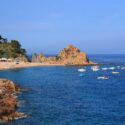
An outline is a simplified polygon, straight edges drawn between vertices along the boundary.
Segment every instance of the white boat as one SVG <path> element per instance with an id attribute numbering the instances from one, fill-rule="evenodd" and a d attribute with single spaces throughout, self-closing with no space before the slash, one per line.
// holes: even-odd
<path id="1" fill-rule="evenodd" d="M 113 71 L 112 74 L 119 74 L 119 72 L 117 72 Z"/>
<path id="2" fill-rule="evenodd" d="M 100 80 L 101 79 L 105 79 L 105 80 L 110 78 L 106 76 L 105 76 L 101 76 L 96 78 Z"/>
<path id="3" fill-rule="evenodd" d="M 102 70 L 108 70 L 108 68 L 102 68 Z"/>
<path id="4" fill-rule="evenodd" d="M 111 67 L 108 69 L 114 70 L 115 68 L 116 67 Z"/>
<path id="5" fill-rule="evenodd" d="M 99 69 L 100 71 L 99 66 L 92 66 L 91 68 L 95 73 L 95 71 L 99 71 Z"/>
<path id="6" fill-rule="evenodd" d="M 79 69 L 78 68 L 78 72 L 83 72 L 87 71 L 83 68 Z"/>
<path id="7" fill-rule="evenodd" d="M 125 70 L 125 67 L 120 68 L 123 70 Z"/>

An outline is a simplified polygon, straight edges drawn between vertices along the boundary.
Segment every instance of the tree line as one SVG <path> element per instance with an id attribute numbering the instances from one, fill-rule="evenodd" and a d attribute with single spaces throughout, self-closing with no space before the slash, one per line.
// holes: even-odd
<path id="1" fill-rule="evenodd" d="M 21 55 L 26 56 L 26 50 L 23 48 L 22 47 L 19 41 L 18 40 L 5 41 L 7 42 L 2 41 L 3 40 L 5 39 L 6 40 L 7 40 L 7 39 L 1 37 L 1 34 L 0 37 L 0 41 L 1 41 L 3 42 L 0 42 L 0 58 L 15 58 L 21 56 Z"/>

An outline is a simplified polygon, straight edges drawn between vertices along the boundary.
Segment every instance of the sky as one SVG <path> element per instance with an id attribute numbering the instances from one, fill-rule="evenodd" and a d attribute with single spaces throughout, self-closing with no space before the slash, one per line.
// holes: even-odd
<path id="1" fill-rule="evenodd" d="M 125 54 L 125 0 L 0 0 L 0 34 L 4 37 L 9 39 L 7 40 L 15 39 L 13 40 L 18 40 L 27 51 L 28 54 L 37 53 L 52 54 L 56 54 L 62 49 L 68 45 L 72 44 L 77 47 L 81 50 L 89 54 Z"/>

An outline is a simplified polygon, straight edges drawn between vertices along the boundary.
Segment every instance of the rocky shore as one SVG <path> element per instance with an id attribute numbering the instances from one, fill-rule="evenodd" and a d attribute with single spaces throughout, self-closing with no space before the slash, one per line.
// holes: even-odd
<path id="1" fill-rule="evenodd" d="M 7 122 L 18 119 L 26 117 L 27 116 L 23 113 L 17 112 L 18 105 L 18 101 L 15 95 L 19 94 L 20 90 L 20 88 L 11 81 L 6 79 L 0 79 L 0 121 L 3 122 Z"/>
<path id="2" fill-rule="evenodd" d="M 34 54 L 32 58 L 32 62 L 35 63 L 51 64 L 54 64 L 57 65 L 55 64 L 68 66 L 75 65 L 80 65 L 84 66 L 91 65 L 95 65 L 95 63 L 89 60 L 85 52 L 82 52 L 77 48 L 72 45 L 70 45 L 68 46 L 61 51 L 57 56 L 53 57 L 46 57 L 42 54 Z"/>

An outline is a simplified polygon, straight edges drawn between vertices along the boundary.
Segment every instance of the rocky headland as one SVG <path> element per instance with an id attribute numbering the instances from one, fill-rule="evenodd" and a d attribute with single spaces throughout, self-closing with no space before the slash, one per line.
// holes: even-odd
<path id="1" fill-rule="evenodd" d="M 82 66 L 89 65 L 95 65 L 95 63 L 91 62 L 88 58 L 85 52 L 81 52 L 80 50 L 72 45 L 70 45 L 68 46 L 61 51 L 57 56 L 53 57 L 46 57 L 42 54 L 34 54 L 32 58 L 32 62 L 34 63 L 38 62 L 37 63 L 49 64 L 53 64 L 66 65 L 84 65 Z"/>
<path id="2" fill-rule="evenodd" d="M 95 63 L 89 60 L 85 52 L 82 52 L 77 48 L 72 45 L 70 45 L 68 46 L 61 51 L 60 52 L 57 56 L 55 56 L 47 57 L 42 54 L 35 54 L 32 56 L 32 60 L 30 61 L 29 62 L 27 56 L 18 54 L 18 57 L 14 59 L 15 58 L 11 59 L 5 60 L 0 61 L 0 70 L 14 69 L 19 68 L 37 67 L 46 66 L 88 66 L 97 65 L 97 63 Z"/>
<path id="3" fill-rule="evenodd" d="M 17 112 L 18 105 L 18 101 L 16 97 L 17 93 L 18 95 L 20 91 L 20 88 L 11 81 L 6 79 L 0 79 L 0 121 L 3 122 L 7 122 L 18 119 L 26 117 L 27 116 L 23 113 Z"/>
<path id="4" fill-rule="evenodd" d="M 77 48 L 72 45 L 70 45 L 65 48 L 56 55 L 58 56 L 55 56 L 47 57 L 42 54 L 35 54 L 32 56 L 32 60 L 29 60 L 28 55 L 27 57 L 26 49 L 22 48 L 22 46 L 18 40 L 13 40 L 9 41 L 5 38 L 3 38 L 0 34 L 0 70 L 5 70 L 9 69 L 22 68 L 32 67 L 47 66 L 82 66 L 97 65 L 97 64 L 89 60 L 85 52 L 82 52 Z"/>

